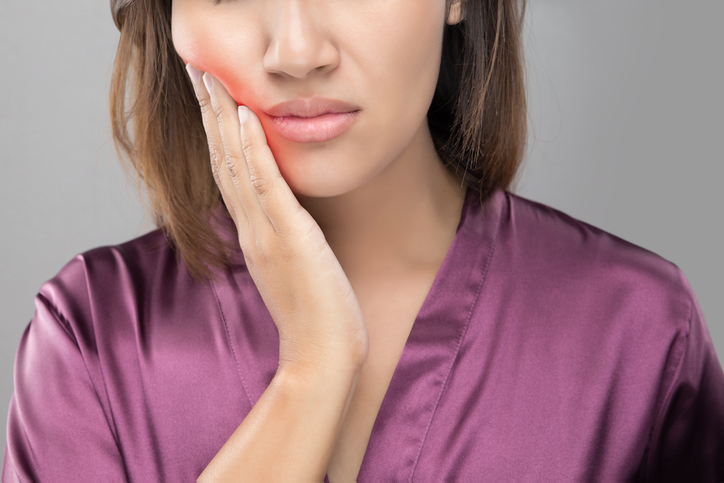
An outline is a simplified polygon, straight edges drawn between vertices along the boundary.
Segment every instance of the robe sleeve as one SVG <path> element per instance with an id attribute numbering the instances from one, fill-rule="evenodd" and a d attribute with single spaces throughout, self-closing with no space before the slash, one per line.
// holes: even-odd
<path id="1" fill-rule="evenodd" d="M 100 400 L 98 392 L 91 380 L 85 360 L 69 323 L 45 296 L 39 293 L 35 300 L 36 308 L 34 316 L 22 335 L 16 356 L 14 371 L 14 390 L 9 407 L 7 437 L 2 473 L 2 483 L 33 481 L 50 482 L 127 481 L 121 454 Z"/>
<path id="2" fill-rule="evenodd" d="M 692 302 L 687 333 L 683 331 L 674 339 L 669 352 L 668 362 L 661 387 L 654 426 L 646 459 L 645 481 L 658 482 L 673 481 L 724 482 L 724 375 L 701 311 L 687 281 L 686 287 L 690 294 Z"/>

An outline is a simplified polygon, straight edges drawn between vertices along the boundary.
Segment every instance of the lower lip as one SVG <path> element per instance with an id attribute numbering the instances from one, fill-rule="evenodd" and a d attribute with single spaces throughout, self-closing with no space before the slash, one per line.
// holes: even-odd
<path id="1" fill-rule="evenodd" d="M 271 117 L 274 126 L 279 134 L 286 139 L 294 142 L 303 143 L 318 143 L 328 141 L 337 137 L 344 133 L 353 125 L 357 118 L 358 111 L 343 113 L 329 113 L 314 117 L 306 118 L 292 116 L 278 117 Z"/>

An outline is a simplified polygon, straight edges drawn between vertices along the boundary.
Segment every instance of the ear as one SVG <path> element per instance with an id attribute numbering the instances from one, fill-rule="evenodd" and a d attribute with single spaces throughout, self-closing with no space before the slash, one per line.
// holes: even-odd
<path id="1" fill-rule="evenodd" d="M 452 0 L 450 7 L 450 10 L 448 18 L 446 21 L 446 24 L 453 25 L 458 23 L 464 19 L 464 13 L 462 7 L 462 0 Z"/>

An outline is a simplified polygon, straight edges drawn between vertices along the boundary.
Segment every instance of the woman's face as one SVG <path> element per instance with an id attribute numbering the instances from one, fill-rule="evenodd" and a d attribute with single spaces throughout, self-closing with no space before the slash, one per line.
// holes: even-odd
<path id="1" fill-rule="evenodd" d="M 421 146 L 430 146 L 426 114 L 432 100 L 439 72 L 444 25 L 459 22 L 459 3 L 454 4 L 449 18 L 445 20 L 445 0 L 173 0 L 172 29 L 174 46 L 183 60 L 216 77 L 238 103 L 249 106 L 259 117 L 282 175 L 295 193 L 317 197 L 335 196 L 353 190 L 374 177 L 401 156 L 419 155 Z M 319 96 L 343 101 L 356 106 L 355 122 L 343 134 L 324 142 L 297 142 L 281 136 L 267 111 L 280 102 Z"/>

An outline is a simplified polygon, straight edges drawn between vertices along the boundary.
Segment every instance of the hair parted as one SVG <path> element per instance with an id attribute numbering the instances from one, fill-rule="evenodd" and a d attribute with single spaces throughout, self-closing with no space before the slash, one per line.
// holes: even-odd
<path id="1" fill-rule="evenodd" d="M 213 276 L 210 267 L 221 268 L 229 263 L 229 254 L 234 248 L 216 234 L 209 216 L 222 200 L 211 171 L 208 147 L 198 104 L 183 62 L 173 46 L 171 32 L 171 0 L 111 0 L 111 11 L 120 36 L 113 69 L 110 93 L 110 112 L 113 140 L 121 160 L 135 172 L 139 193 L 145 190 L 155 224 L 163 231 L 178 256 L 183 257 L 191 275 L 198 280 Z M 434 144 L 445 165 L 477 192 L 481 204 L 498 188 L 509 189 L 521 165 L 525 149 L 527 117 L 522 37 L 526 0 L 461 0 L 464 19 L 455 25 L 445 25 L 440 73 L 427 118 Z M 446 19 L 452 1 L 446 0 Z"/>

